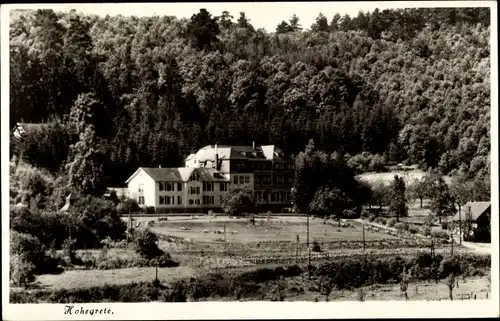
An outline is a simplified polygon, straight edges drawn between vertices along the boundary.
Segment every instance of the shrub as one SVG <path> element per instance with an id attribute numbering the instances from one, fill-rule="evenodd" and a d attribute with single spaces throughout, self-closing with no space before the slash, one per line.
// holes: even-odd
<path id="1" fill-rule="evenodd" d="M 35 281 L 35 265 L 23 254 L 15 254 L 10 256 L 10 278 L 15 285 L 25 286 L 29 283 Z"/>
<path id="2" fill-rule="evenodd" d="M 447 257 L 442 260 L 439 267 L 439 273 L 441 278 L 446 278 L 451 274 L 455 275 L 459 275 L 462 273 L 461 266 L 461 265 L 457 257 Z"/>
<path id="3" fill-rule="evenodd" d="M 256 204 L 253 191 L 246 187 L 236 187 L 232 186 L 222 197 L 222 202 L 221 206 L 225 213 L 230 216 L 240 216 L 247 213 L 256 213 Z"/>
<path id="4" fill-rule="evenodd" d="M 395 226 L 397 222 L 395 218 L 392 218 L 387 221 L 387 226 L 389 227 L 393 227 Z"/>
<path id="5" fill-rule="evenodd" d="M 163 251 L 160 250 L 157 244 L 158 238 L 156 234 L 148 229 L 143 230 L 137 237 L 135 243 L 136 241 L 136 250 L 139 255 L 144 258 L 149 260 L 157 257 L 163 254 Z"/>
<path id="6" fill-rule="evenodd" d="M 443 231 L 438 231 L 434 230 L 432 231 L 431 232 L 431 236 L 434 238 L 445 240 L 448 240 L 449 238 L 449 236 L 447 232 Z"/>
<path id="7" fill-rule="evenodd" d="M 376 215 L 372 214 L 370 214 L 368 218 L 368 221 L 371 222 L 375 221 L 376 217 Z"/>
<path id="8" fill-rule="evenodd" d="M 153 259 L 152 260 L 151 264 L 154 266 L 163 267 L 176 267 L 180 264 L 174 261 L 173 261 L 169 253 L 163 253 L 163 254 Z"/>
<path id="9" fill-rule="evenodd" d="M 414 227 L 413 225 L 409 227 L 409 232 L 412 234 L 416 234 L 420 231 L 419 230 L 415 225 Z"/>
<path id="10" fill-rule="evenodd" d="M 66 259 L 67 259 L 69 263 L 75 263 L 76 259 L 76 253 L 75 246 L 76 240 L 69 238 L 67 238 L 64 242 L 62 246 L 63 250 L 63 254 Z"/>
<path id="11" fill-rule="evenodd" d="M 368 219 L 371 213 L 368 210 L 364 209 L 361 212 L 361 218 L 366 219 Z"/>
<path id="12" fill-rule="evenodd" d="M 443 230 L 447 230 L 448 228 L 448 222 L 443 222 L 441 223 L 441 227 Z"/>
<path id="13" fill-rule="evenodd" d="M 123 200 L 117 205 L 116 210 L 119 214 L 123 214 L 134 213 L 139 212 L 139 206 L 136 200 L 131 198 L 127 198 Z"/>
<path id="14" fill-rule="evenodd" d="M 425 226 L 421 228 L 420 233 L 426 236 L 429 236 L 431 234 L 431 230 L 432 230 L 430 226 Z"/>
<path id="15" fill-rule="evenodd" d="M 45 251 L 45 247 L 38 239 L 38 238 L 30 234 L 20 233 L 11 230 L 10 237 L 10 255 L 22 255 L 23 259 L 34 265 L 34 274 L 57 274 L 63 272 L 58 266 L 59 262 L 56 258 L 52 258 L 46 255 Z"/>
<path id="16" fill-rule="evenodd" d="M 271 301 L 283 301 L 286 297 L 285 288 L 286 290 L 286 283 L 281 279 L 277 279 L 271 287 L 270 291 L 269 292 L 271 297 Z"/>
<path id="17" fill-rule="evenodd" d="M 170 287 L 163 291 L 161 295 L 160 296 L 160 301 L 165 302 L 186 302 L 187 298 L 187 292 L 184 281 L 179 280 L 179 281 L 174 282 Z"/>
<path id="18" fill-rule="evenodd" d="M 312 251 L 315 252 L 321 252 L 321 248 L 319 244 L 315 239 L 312 244 Z"/>
<path id="19" fill-rule="evenodd" d="M 396 223 L 394 227 L 397 231 L 402 232 L 404 231 L 404 224 L 401 222 L 397 222 L 399 223 Z"/>

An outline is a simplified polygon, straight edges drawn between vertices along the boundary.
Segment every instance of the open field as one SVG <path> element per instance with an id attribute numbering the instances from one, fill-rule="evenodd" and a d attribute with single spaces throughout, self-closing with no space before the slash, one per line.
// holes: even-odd
<path id="1" fill-rule="evenodd" d="M 233 219 L 218 217 L 217 220 L 202 219 L 186 220 L 173 220 L 158 222 L 152 228 L 156 233 L 166 235 L 172 235 L 190 240 L 196 242 L 220 242 L 224 240 L 223 230 L 226 225 L 226 241 L 232 243 L 248 243 L 266 241 L 285 241 L 296 242 L 298 234 L 300 242 L 306 242 L 307 230 L 306 218 L 302 217 L 276 217 L 269 220 L 265 219 L 256 219 L 255 225 L 250 224 L 247 219 Z M 319 219 L 310 219 L 310 241 L 316 240 L 319 242 L 325 242 L 338 240 L 351 241 L 358 241 L 363 239 L 363 233 L 361 224 L 351 223 L 349 227 L 340 227 L 336 225 L 325 224 L 323 220 Z M 365 241 L 394 239 L 397 237 L 377 232 L 365 231 Z M 223 233 L 217 235 L 216 232 Z"/>
<path id="2" fill-rule="evenodd" d="M 358 178 L 368 183 L 373 184 L 378 182 L 382 182 L 388 184 L 394 180 L 394 176 L 397 175 L 403 178 L 406 184 L 410 184 L 414 179 L 420 179 L 425 176 L 426 172 L 420 169 L 414 168 L 410 170 L 393 170 L 386 172 L 370 172 L 364 173 L 359 175 Z M 444 176 L 443 178 L 447 184 L 450 184 L 451 178 L 448 176 Z"/>

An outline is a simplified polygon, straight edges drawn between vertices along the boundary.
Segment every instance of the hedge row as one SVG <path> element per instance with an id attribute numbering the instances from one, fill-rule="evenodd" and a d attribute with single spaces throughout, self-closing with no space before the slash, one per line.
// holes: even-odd
<path id="1" fill-rule="evenodd" d="M 267 296 L 269 288 L 276 281 L 284 278 L 298 276 L 307 271 L 296 265 L 286 267 L 262 268 L 249 272 L 233 274 L 229 273 L 215 273 L 198 278 L 193 278 L 177 281 L 167 287 L 155 282 L 134 283 L 123 285 L 106 285 L 83 289 L 30 292 L 10 292 L 10 303 L 69 303 L 112 302 L 147 302 L 151 301 L 182 302 L 188 299 L 193 300 L 225 298 L 238 299 L 244 297 L 257 298 L 263 298 Z M 364 260 L 349 258 L 343 258 L 330 262 L 312 266 L 310 272 L 313 277 L 330 277 L 338 288 L 344 288 L 357 287 L 375 283 L 398 282 L 404 271 L 412 274 L 415 279 L 435 279 L 444 278 L 451 273 L 462 274 L 476 274 L 477 269 L 489 269 L 492 259 L 488 256 L 479 256 L 467 254 L 463 254 L 445 258 L 438 254 L 433 257 L 428 253 L 422 253 L 416 257 L 410 258 L 395 257 L 385 258 L 374 258 L 368 257 Z"/>

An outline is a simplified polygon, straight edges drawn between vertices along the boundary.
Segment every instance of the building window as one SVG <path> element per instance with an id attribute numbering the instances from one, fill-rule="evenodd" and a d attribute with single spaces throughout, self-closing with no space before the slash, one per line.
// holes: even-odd
<path id="1" fill-rule="evenodd" d="M 140 205 L 144 205 L 145 203 L 145 201 L 144 196 L 139 196 L 138 199 L 138 204 Z"/>
<path id="2" fill-rule="evenodd" d="M 196 205 L 200 205 L 200 199 L 195 199 L 195 203 Z"/>
<path id="3" fill-rule="evenodd" d="M 177 196 L 177 203 L 178 205 L 182 205 L 182 196 Z"/>
<path id="4" fill-rule="evenodd" d="M 289 184 L 293 184 L 293 176 L 288 176 L 287 179 L 287 183 Z"/>
<path id="5" fill-rule="evenodd" d="M 283 170 L 284 168 L 284 164 L 282 163 L 276 163 L 275 168 L 279 170 Z"/>
<path id="6" fill-rule="evenodd" d="M 245 184 L 249 184 L 250 182 L 250 177 L 248 176 L 243 177 L 245 178 Z"/>
<path id="7" fill-rule="evenodd" d="M 160 194 L 159 199 L 159 204 L 162 205 L 164 204 L 164 196 L 161 196 Z"/>
<path id="8" fill-rule="evenodd" d="M 278 175 L 277 174 L 276 179 L 277 184 L 283 184 L 284 182 L 284 177 L 282 175 Z"/>
<path id="9" fill-rule="evenodd" d="M 177 183 L 177 191 L 179 191 L 179 192 L 183 190 L 183 186 L 182 183 Z"/>
<path id="10" fill-rule="evenodd" d="M 214 203 L 214 196 L 203 196 L 203 205 L 213 205 Z"/>
<path id="11" fill-rule="evenodd" d="M 214 190 L 214 186 L 213 182 L 203 182 L 203 191 L 206 192 L 210 192 Z"/>
<path id="12" fill-rule="evenodd" d="M 144 184 L 139 184 L 138 188 L 138 192 L 143 192 L 144 190 Z"/>
<path id="13" fill-rule="evenodd" d="M 223 182 L 220 182 L 219 185 L 219 189 L 222 193 L 223 192 L 227 191 L 228 188 L 227 183 Z"/>
<path id="14" fill-rule="evenodd" d="M 173 202 L 170 201 L 173 200 L 170 196 L 165 196 L 165 204 L 168 205 L 172 204 Z"/>
<path id="15" fill-rule="evenodd" d="M 263 184 L 266 185 L 270 184 L 271 182 L 271 176 L 269 175 L 265 175 L 267 176 L 263 176 Z"/>
<path id="16" fill-rule="evenodd" d="M 233 178 L 233 182 L 234 184 L 238 184 L 238 176 L 234 176 Z"/>
<path id="17" fill-rule="evenodd" d="M 164 189 L 164 183 L 163 182 L 159 182 L 159 191 L 163 191 Z"/>
<path id="18" fill-rule="evenodd" d="M 190 195 L 195 195 L 200 194 L 200 188 L 198 185 L 197 187 L 191 186 L 189 192 Z"/>
<path id="19" fill-rule="evenodd" d="M 254 176 L 254 181 L 255 185 L 260 185 L 260 176 Z"/>
<path id="20" fill-rule="evenodd" d="M 219 197 L 219 204 L 222 204 L 223 202 L 223 197 L 221 194 Z"/>
<path id="21" fill-rule="evenodd" d="M 194 200 L 193 199 L 189 199 L 188 203 L 190 204 L 188 205 L 193 205 L 194 204 Z"/>
<path id="22" fill-rule="evenodd" d="M 199 179 L 199 175 L 198 173 L 194 173 L 192 176 L 192 181 L 199 181 L 200 177 Z"/>
<path id="23" fill-rule="evenodd" d="M 240 170 L 244 170 L 245 168 L 245 163 L 243 162 L 237 162 L 236 165 L 236 169 Z"/>
<path id="24" fill-rule="evenodd" d="M 174 190 L 173 183 L 171 182 L 165 182 L 166 186 L 166 191 L 172 191 Z"/>
<path id="25" fill-rule="evenodd" d="M 286 166 L 287 170 L 293 170 L 294 168 L 294 164 L 292 163 L 288 163 Z"/>
<path id="26" fill-rule="evenodd" d="M 271 195 L 271 202 L 279 202 L 279 196 L 278 192 L 272 192 Z"/>

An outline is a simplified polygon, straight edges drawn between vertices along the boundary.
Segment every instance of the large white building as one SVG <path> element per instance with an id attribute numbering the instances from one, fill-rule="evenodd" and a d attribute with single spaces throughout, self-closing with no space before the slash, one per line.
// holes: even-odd
<path id="1" fill-rule="evenodd" d="M 294 168 L 294 162 L 289 158 L 278 148 L 273 145 L 261 146 L 225 146 L 209 145 L 188 156 L 185 160 L 185 167 L 175 168 L 152 168 L 140 167 L 127 181 L 129 197 L 136 199 L 141 206 L 153 206 L 156 212 L 203 212 L 220 209 L 222 196 L 228 189 L 230 185 L 244 185 L 249 187 L 254 191 L 257 198 L 263 200 L 268 210 L 279 211 L 291 205 L 290 191 L 293 184 Z"/>

